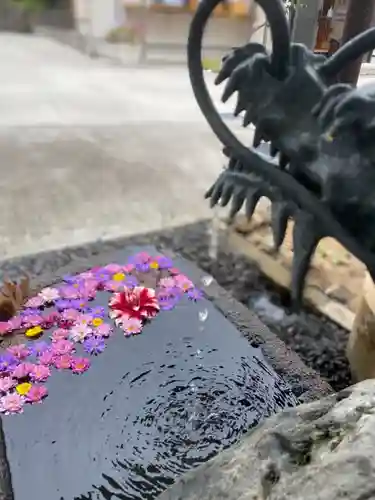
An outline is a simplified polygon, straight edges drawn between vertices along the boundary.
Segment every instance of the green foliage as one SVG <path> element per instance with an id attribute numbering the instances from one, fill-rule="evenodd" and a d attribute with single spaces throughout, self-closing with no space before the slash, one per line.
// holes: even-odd
<path id="1" fill-rule="evenodd" d="M 14 0 L 12 1 L 21 7 L 25 10 L 30 11 L 35 11 L 42 10 L 46 8 L 48 8 L 51 3 L 51 0 Z"/>

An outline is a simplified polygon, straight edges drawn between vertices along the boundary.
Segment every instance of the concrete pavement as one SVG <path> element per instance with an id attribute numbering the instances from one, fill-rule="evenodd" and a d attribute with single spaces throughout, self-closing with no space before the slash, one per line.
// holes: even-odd
<path id="1" fill-rule="evenodd" d="M 1 167 L 0 188 L 0 259 L 90 242 L 102 238 L 108 239 L 161 229 L 202 219 L 211 214 L 202 196 L 221 168 L 223 161 L 219 144 L 205 122 L 194 100 L 185 68 L 126 69 L 101 60 L 92 60 L 70 48 L 43 37 L 0 34 L 0 59 L 2 66 L 0 77 L 0 159 Z M 224 113 L 232 107 L 219 105 Z M 217 102 L 219 92 L 213 88 Z"/>

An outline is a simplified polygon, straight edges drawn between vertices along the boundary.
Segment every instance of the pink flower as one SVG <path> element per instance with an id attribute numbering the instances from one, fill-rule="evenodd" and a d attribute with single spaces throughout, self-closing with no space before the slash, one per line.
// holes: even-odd
<path id="1" fill-rule="evenodd" d="M 55 342 L 54 342 L 52 346 L 52 353 L 55 355 L 59 356 L 72 353 L 74 349 L 74 343 L 68 340 L 59 340 Z"/>
<path id="2" fill-rule="evenodd" d="M 0 336 L 3 336 L 8 334 L 11 333 L 11 329 L 8 321 L 1 321 L 0 324 Z"/>
<path id="3" fill-rule="evenodd" d="M 95 336 L 100 336 L 106 338 L 110 336 L 113 332 L 112 326 L 106 323 L 103 323 L 96 328 L 95 332 Z"/>
<path id="4" fill-rule="evenodd" d="M 185 292 L 189 290 L 194 287 L 194 285 L 191 280 L 184 275 L 183 274 L 179 274 L 179 275 L 174 276 L 175 286 L 179 288 L 181 290 Z"/>
<path id="5" fill-rule="evenodd" d="M 73 361 L 71 366 L 73 373 L 78 374 L 85 373 L 83 372 L 87 371 L 90 366 L 90 360 L 86 358 L 73 358 Z"/>
<path id="6" fill-rule="evenodd" d="M 82 280 L 86 280 L 95 279 L 95 275 L 94 274 L 92 271 L 85 271 L 87 272 L 83 272 L 78 275 Z"/>
<path id="7" fill-rule="evenodd" d="M 13 377 L 6 377 L 8 376 L 0 378 L 0 392 L 4 393 L 9 391 L 9 390 L 13 388 L 17 385 L 17 381 L 12 378 Z"/>
<path id="8" fill-rule="evenodd" d="M 57 324 L 60 317 L 60 314 L 57 312 L 55 311 L 43 316 L 43 320 L 42 324 L 43 328 L 48 329 Z"/>
<path id="9" fill-rule="evenodd" d="M 180 270 L 177 268 L 173 267 L 169 269 L 170 274 L 173 276 L 178 275 L 180 274 Z"/>
<path id="10" fill-rule="evenodd" d="M 103 285 L 104 290 L 112 292 L 116 292 L 120 290 L 123 286 L 124 285 L 120 282 L 114 281 L 107 281 L 109 282 L 105 282 Z"/>
<path id="11" fill-rule="evenodd" d="M 135 268 L 135 265 L 133 264 L 129 264 L 122 266 L 122 268 L 123 272 L 127 273 L 131 273 Z"/>
<path id="12" fill-rule="evenodd" d="M 107 265 L 103 268 L 106 270 L 110 273 L 113 274 L 123 271 L 123 267 L 120 265 L 115 263 L 111 263 Z"/>
<path id="13" fill-rule="evenodd" d="M 87 326 L 91 324 L 94 318 L 95 317 L 91 314 L 87 313 L 85 314 L 79 313 L 79 315 L 76 320 L 76 324 L 87 325 Z"/>
<path id="14" fill-rule="evenodd" d="M 67 285 L 60 288 L 60 296 L 64 299 L 77 299 L 81 297 L 81 295 L 79 289 L 73 285 Z"/>
<path id="15" fill-rule="evenodd" d="M 123 320 L 122 319 L 121 324 L 120 324 L 125 336 L 129 336 L 133 335 L 138 334 L 142 331 L 143 325 L 142 321 L 136 318 L 127 318 Z"/>
<path id="16" fill-rule="evenodd" d="M 25 401 L 23 397 L 16 393 L 8 394 L 0 398 L 0 411 L 6 414 L 22 413 L 23 407 Z"/>
<path id="17" fill-rule="evenodd" d="M 75 342 L 82 342 L 86 337 L 92 333 L 92 328 L 85 324 L 75 324 L 71 329 L 69 334 L 69 338 Z"/>
<path id="18" fill-rule="evenodd" d="M 40 382 L 44 382 L 48 379 L 51 374 L 50 368 L 47 366 L 41 364 L 39 365 L 35 365 L 32 370 L 30 374 L 30 378 L 34 381 Z"/>
<path id="19" fill-rule="evenodd" d="M 39 296 L 43 301 L 45 303 L 49 303 L 53 302 L 58 299 L 59 299 L 59 292 L 56 288 L 48 287 L 40 291 Z"/>
<path id="20" fill-rule="evenodd" d="M 32 297 L 26 301 L 28 302 L 25 303 L 25 307 L 30 308 L 37 308 L 41 307 L 44 303 L 43 299 L 39 296 L 34 296 L 36 297 Z"/>
<path id="21" fill-rule="evenodd" d="M 172 277 L 166 277 L 161 279 L 160 278 L 159 285 L 160 287 L 169 288 L 173 288 L 176 286 L 175 279 Z"/>
<path id="22" fill-rule="evenodd" d="M 81 315 L 79 311 L 75 309 L 65 309 L 61 314 L 61 318 L 65 320 L 72 321 L 76 321 L 80 316 Z"/>
<path id="23" fill-rule="evenodd" d="M 52 340 L 52 342 L 56 342 L 61 340 L 65 340 L 67 339 L 69 335 L 69 331 L 65 329 L 61 328 L 59 328 L 55 330 L 50 337 Z"/>
<path id="24" fill-rule="evenodd" d="M 20 363 L 13 371 L 12 376 L 18 379 L 20 379 L 27 378 L 33 370 L 35 365 L 33 363 L 23 362 L 25 363 Z"/>
<path id="25" fill-rule="evenodd" d="M 72 364 L 72 356 L 69 354 L 65 354 L 60 356 L 55 357 L 54 361 L 54 365 L 57 369 L 61 370 L 62 369 L 67 369 L 71 368 Z"/>
<path id="26" fill-rule="evenodd" d="M 48 394 L 48 390 L 45 386 L 37 385 L 33 385 L 28 392 L 26 396 L 26 401 L 32 403 L 40 403 L 44 397 L 45 398 Z"/>
<path id="27" fill-rule="evenodd" d="M 26 328 L 28 328 L 41 325 L 43 322 L 43 318 L 41 315 L 33 314 L 28 314 L 22 317 L 22 326 Z"/>
<path id="28" fill-rule="evenodd" d="M 116 319 L 116 324 L 118 324 L 126 319 L 133 318 L 144 320 L 155 316 L 160 309 L 156 297 L 154 289 L 143 287 L 135 287 L 131 289 L 126 287 L 124 287 L 122 292 L 114 293 L 109 302 L 110 312 L 110 316 L 112 319 Z"/>
<path id="29" fill-rule="evenodd" d="M 8 352 L 16 358 L 20 360 L 25 359 L 30 354 L 30 350 L 27 348 L 25 344 L 18 344 L 20 345 L 15 345 L 8 347 L 7 352 Z"/>
<path id="30" fill-rule="evenodd" d="M 51 350 L 47 350 L 40 355 L 38 359 L 40 364 L 43 365 L 49 366 L 53 364 L 55 359 L 55 357 Z"/>
<path id="31" fill-rule="evenodd" d="M 22 319 L 20 316 L 16 316 L 8 320 L 8 324 L 11 331 L 17 330 L 21 328 L 23 320 Z"/>

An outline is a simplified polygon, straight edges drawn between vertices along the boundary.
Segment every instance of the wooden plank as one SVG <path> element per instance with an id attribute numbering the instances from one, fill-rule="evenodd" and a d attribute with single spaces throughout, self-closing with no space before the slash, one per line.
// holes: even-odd
<path id="1" fill-rule="evenodd" d="M 306 282 L 304 298 L 323 314 L 346 329 L 351 330 L 359 297 L 358 292 L 362 290 L 366 271 L 364 265 L 352 255 L 335 240 L 328 238 L 321 241 L 314 256 Z M 293 221 L 289 223 L 285 240 L 283 245 L 278 253 L 274 252 L 272 233 L 269 221 L 269 212 L 267 204 L 263 204 L 256 212 L 251 222 L 246 221 L 245 216 L 239 216 L 228 231 L 228 243 L 231 250 L 244 255 L 256 263 L 264 274 L 281 287 L 290 289 L 293 252 L 292 234 L 293 228 Z"/>

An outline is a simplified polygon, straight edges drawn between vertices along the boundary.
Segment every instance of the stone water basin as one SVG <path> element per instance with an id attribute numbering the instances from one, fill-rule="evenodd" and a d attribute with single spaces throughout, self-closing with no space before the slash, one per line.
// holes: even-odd
<path id="1" fill-rule="evenodd" d="M 92 365 L 86 373 L 78 375 L 63 371 L 54 373 L 48 381 L 49 397 L 41 404 L 27 406 L 23 414 L 3 416 L 3 426 L 14 500 L 147 500 L 154 499 L 183 473 L 215 456 L 218 452 L 236 442 L 244 433 L 266 417 L 286 407 L 297 405 L 297 400 L 291 389 L 266 361 L 260 348 L 253 347 L 208 298 L 194 302 L 185 297 L 171 311 L 162 311 L 146 325 L 140 335 L 126 338 L 121 330 L 116 328 L 103 353 L 91 359 Z M 111 256 L 107 262 L 125 263 L 127 257 L 140 249 L 128 249 Z M 108 292 L 98 292 L 93 304 L 108 308 Z M 189 263 L 179 259 L 175 264 L 189 276 Z M 204 289 L 205 284 L 194 283 Z"/>

